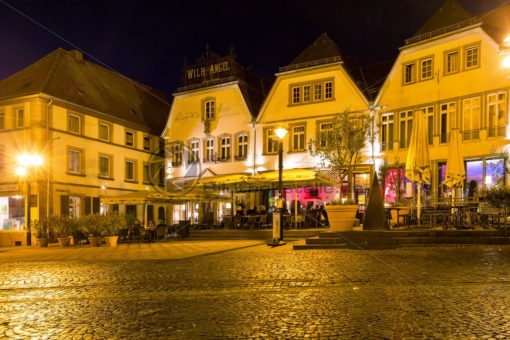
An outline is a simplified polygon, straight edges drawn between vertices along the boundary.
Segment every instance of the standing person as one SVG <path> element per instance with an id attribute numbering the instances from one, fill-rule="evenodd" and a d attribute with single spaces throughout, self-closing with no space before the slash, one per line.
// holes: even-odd
<path id="1" fill-rule="evenodd" d="M 321 222 L 323 225 L 324 226 L 329 226 L 329 222 L 327 213 L 325 209 L 324 205 L 321 204 L 319 209 L 320 213 L 319 215 L 321 220 Z"/>
<path id="2" fill-rule="evenodd" d="M 145 228 L 146 230 L 147 235 L 148 235 L 147 239 L 150 240 L 154 240 L 155 238 L 156 230 L 156 226 L 152 220 L 149 220 Z"/>

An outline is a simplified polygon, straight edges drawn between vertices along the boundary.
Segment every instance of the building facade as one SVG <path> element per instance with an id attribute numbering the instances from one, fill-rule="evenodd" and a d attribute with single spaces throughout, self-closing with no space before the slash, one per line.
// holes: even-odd
<path id="1" fill-rule="evenodd" d="M 415 196 L 411 185 L 406 183 L 404 167 L 409 144 L 414 112 L 421 110 L 425 113 L 433 181 L 425 190 L 428 200 L 437 200 L 449 195 L 451 191 L 443 185 L 445 173 L 450 133 L 453 129 L 459 129 L 462 141 L 461 151 L 467 175 L 465 188 L 471 188 L 465 195 L 500 184 L 506 184 L 505 162 L 509 133 L 508 125 L 509 119 L 508 92 L 510 87 L 509 72 L 503 68 L 504 51 L 507 47 L 504 39 L 510 32 L 507 22 L 510 15 L 510 6 L 505 6 L 476 17 L 471 16 L 455 1 L 448 0 L 425 24 L 414 36 L 406 40 L 377 98 L 375 105 L 380 108 L 378 115 L 380 150 L 379 158 L 385 160 L 384 174 L 385 178 L 384 184 L 385 198 L 388 203 L 396 203 L 399 199 Z"/>
<path id="2" fill-rule="evenodd" d="M 28 215 L 32 222 L 43 216 L 56 214 L 74 217 L 108 210 L 135 215 L 140 219 L 144 218 L 140 207 L 125 205 L 101 206 L 100 197 L 108 195 L 117 195 L 146 190 L 152 190 L 164 181 L 163 157 L 157 152 L 161 142 L 160 136 L 169 107 L 164 97 L 147 87 L 84 59 L 81 52 L 57 49 L 40 60 L 0 82 L 0 165 L 2 175 L 0 179 L 0 224 L 10 246 L 15 231 L 26 232 Z M 43 161 L 38 165 L 22 164 L 32 156 L 25 155 L 35 155 Z M 22 177 L 15 173 L 17 167 L 25 167 L 26 174 Z"/>

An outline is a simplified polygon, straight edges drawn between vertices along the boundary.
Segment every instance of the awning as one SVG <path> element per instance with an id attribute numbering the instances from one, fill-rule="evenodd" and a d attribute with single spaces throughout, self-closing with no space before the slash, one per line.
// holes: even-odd
<path id="1" fill-rule="evenodd" d="M 231 199 L 230 195 L 226 193 L 222 193 L 205 191 L 199 188 L 195 188 L 191 190 L 166 194 L 153 191 L 141 191 L 115 196 L 109 196 L 101 197 L 100 199 L 103 204 L 122 204 L 137 205 L 149 203 L 159 203 L 176 204 L 188 202 L 219 201 L 230 201 Z"/>
<path id="2" fill-rule="evenodd" d="M 309 169 L 283 169 L 282 174 L 282 182 L 284 186 L 318 186 L 323 185 L 334 186 L 338 183 L 335 179 L 315 170 Z M 279 171 L 270 171 L 268 172 L 260 173 L 250 177 L 251 182 L 261 185 L 266 184 L 273 184 L 279 181 Z"/>

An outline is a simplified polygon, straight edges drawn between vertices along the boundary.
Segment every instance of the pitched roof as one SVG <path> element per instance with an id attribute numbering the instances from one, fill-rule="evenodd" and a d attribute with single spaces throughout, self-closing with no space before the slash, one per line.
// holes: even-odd
<path id="1" fill-rule="evenodd" d="M 504 39 L 510 34 L 510 3 L 499 7 L 493 10 L 483 14 L 479 16 L 483 22 L 482 27 L 497 43 L 502 44 Z"/>
<path id="2" fill-rule="evenodd" d="M 280 68 L 280 71 L 286 71 L 288 70 L 306 67 L 310 64 L 324 64 L 334 62 L 342 61 L 342 54 L 337 44 L 325 33 L 323 33 L 311 44 L 304 50 L 287 66 Z"/>
<path id="3" fill-rule="evenodd" d="M 391 59 L 371 64 L 365 65 L 361 68 L 363 79 L 363 85 L 362 90 L 366 96 L 368 100 L 373 101 L 376 97 L 379 92 L 385 81 L 387 76 L 391 70 L 395 60 Z"/>
<path id="4" fill-rule="evenodd" d="M 438 9 L 418 31 L 415 35 L 416 36 L 426 33 L 451 25 L 470 19 L 472 16 L 459 4 L 457 0 L 446 0 L 444 4 Z"/>
<path id="5" fill-rule="evenodd" d="M 143 130 L 148 130 L 151 134 L 159 135 L 164 127 L 170 106 L 162 94 L 147 86 L 130 79 L 84 59 L 81 51 L 69 51 L 59 48 L 18 72 L 0 81 L 0 99 L 3 99 L 41 93 L 90 109 L 94 110 L 113 118 L 136 125 Z"/>

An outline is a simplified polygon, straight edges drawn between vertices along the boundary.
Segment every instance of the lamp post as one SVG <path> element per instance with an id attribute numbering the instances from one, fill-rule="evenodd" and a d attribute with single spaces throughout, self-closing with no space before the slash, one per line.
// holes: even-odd
<path id="1" fill-rule="evenodd" d="M 16 175 L 24 181 L 21 182 L 25 184 L 25 216 L 25 228 L 27 231 L 27 245 L 30 246 L 31 244 L 31 204 L 30 200 L 31 192 L 31 187 L 28 178 L 29 173 L 28 169 L 33 168 L 37 168 L 42 165 L 43 161 L 42 157 L 37 154 L 20 154 L 16 159 L 18 165 L 15 169 Z"/>
<path id="2" fill-rule="evenodd" d="M 283 241 L 283 205 L 282 188 L 283 184 L 282 182 L 283 160 L 283 140 L 288 132 L 288 130 L 282 127 L 275 129 L 275 133 L 278 138 L 278 169 L 279 173 L 278 180 L 278 198 L 276 206 L 277 206 L 279 214 L 279 222 L 273 218 L 273 241 L 272 246 L 286 244 L 280 242 Z M 278 229 L 276 223 L 277 223 L 279 227 Z"/>

